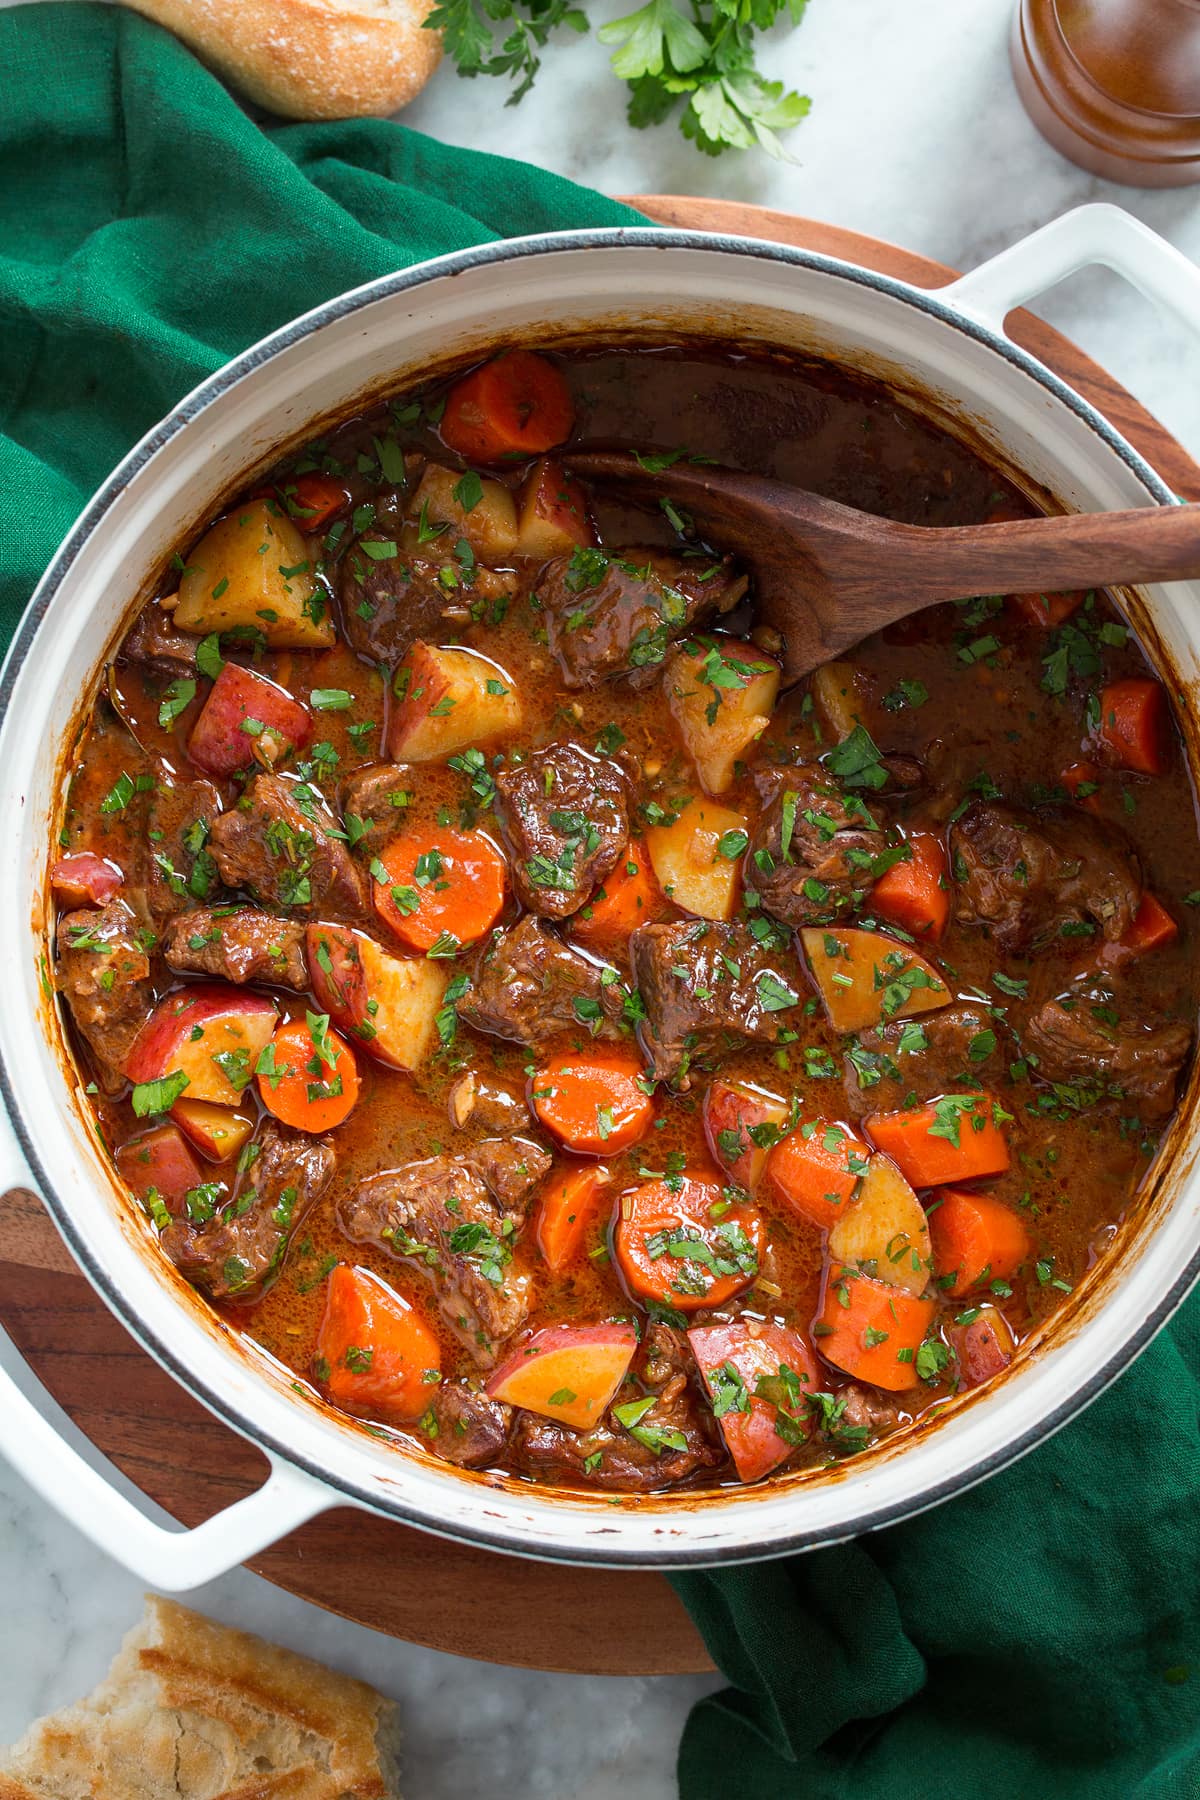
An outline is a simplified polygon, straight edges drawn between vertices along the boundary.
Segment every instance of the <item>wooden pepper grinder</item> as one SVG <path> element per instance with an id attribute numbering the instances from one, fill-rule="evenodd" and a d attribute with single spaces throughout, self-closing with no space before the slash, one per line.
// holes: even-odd
<path id="1" fill-rule="evenodd" d="M 1200 181 L 1200 0 L 1018 0 L 1011 45 L 1016 85 L 1028 112 L 1043 135 L 1066 157 L 1108 180 L 1146 187 L 1180 186 Z"/>

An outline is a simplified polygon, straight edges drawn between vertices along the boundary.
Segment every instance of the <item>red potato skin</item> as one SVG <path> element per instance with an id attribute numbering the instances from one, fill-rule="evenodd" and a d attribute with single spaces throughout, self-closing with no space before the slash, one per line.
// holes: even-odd
<path id="1" fill-rule="evenodd" d="M 134 1084 L 159 1078 L 175 1066 L 179 1051 L 189 1040 L 194 1026 L 208 1024 L 227 1015 L 267 1014 L 274 1018 L 276 1010 L 270 999 L 228 984 L 214 983 L 210 985 L 197 985 L 179 990 L 160 1003 L 141 1030 L 130 1052 L 123 1071 Z"/>
<path id="2" fill-rule="evenodd" d="M 277 684 L 232 662 L 224 664 L 193 726 L 188 743 L 188 754 L 192 761 L 210 773 L 227 776 L 256 762 L 256 748 L 270 738 L 276 747 L 269 761 L 276 761 L 287 746 L 296 751 L 304 748 L 312 737 L 313 721 L 310 709 Z M 257 738 L 240 729 L 244 719 L 260 721 L 266 729 Z"/>
<path id="3" fill-rule="evenodd" d="M 193 1147 L 212 1162 L 224 1162 L 236 1154 L 253 1131 L 254 1123 L 252 1116 L 212 1102 L 190 1102 L 182 1098 L 172 1109 L 171 1118 Z M 221 1124 L 233 1137 L 231 1144 L 214 1135 L 204 1114 L 210 1109 L 213 1120 L 221 1114 Z"/>
<path id="4" fill-rule="evenodd" d="M 487 1381 L 487 1391 L 495 1396 L 512 1375 L 533 1365 L 540 1356 L 566 1348 L 585 1348 L 596 1344 L 628 1347 L 631 1359 L 638 1344 L 636 1328 L 627 1322 L 610 1322 L 579 1326 L 559 1325 L 546 1327 L 535 1333 L 496 1369 Z"/>
<path id="5" fill-rule="evenodd" d="M 124 874 L 117 865 L 90 852 L 78 852 L 55 861 L 51 870 L 51 884 L 56 900 L 65 907 L 103 906 L 124 883 Z"/>
<path id="6" fill-rule="evenodd" d="M 715 1162 L 739 1185 L 753 1192 L 763 1175 L 769 1151 L 754 1144 L 748 1134 L 751 1129 L 766 1124 L 780 1125 L 787 1116 L 787 1107 L 782 1100 L 737 1084 L 714 1079 L 708 1084 L 703 1101 L 702 1116 L 707 1144 Z M 721 1148 L 719 1140 L 723 1131 L 737 1131 L 744 1147 L 732 1160 Z"/>
<path id="7" fill-rule="evenodd" d="M 115 1158 L 117 1170 L 134 1195 L 143 1203 L 151 1188 L 155 1190 L 173 1217 L 181 1217 L 186 1210 L 185 1197 L 188 1191 L 202 1185 L 204 1178 L 200 1166 L 178 1128 L 172 1124 L 164 1123 L 142 1133 L 119 1148 Z"/>
<path id="8" fill-rule="evenodd" d="M 795 1447 L 780 1436 L 776 1428 L 777 1408 L 767 1399 L 753 1395 L 755 1386 L 761 1375 L 774 1374 L 782 1364 L 790 1368 L 800 1381 L 803 1392 L 816 1393 L 822 1386 L 816 1359 L 801 1335 L 772 1321 L 752 1324 L 740 1322 L 691 1328 L 687 1337 L 711 1397 L 712 1380 L 727 1361 L 745 1381 L 750 1401 L 750 1413 L 727 1412 L 719 1422 L 740 1480 L 747 1484 L 759 1481 L 790 1456 Z M 812 1419 L 805 1421 L 811 1436 Z"/>
<path id="9" fill-rule="evenodd" d="M 595 546 L 596 536 L 588 511 L 586 496 L 581 485 L 566 475 L 559 462 L 549 459 L 538 464 L 531 472 L 522 488 L 520 497 L 521 507 L 532 506 L 537 517 L 550 523 L 553 527 L 579 546 Z"/>
<path id="10" fill-rule="evenodd" d="M 967 1387 L 976 1387 L 991 1379 L 1009 1365 L 1015 1345 L 1015 1340 L 1002 1315 L 990 1307 L 982 1310 L 979 1317 L 967 1324 L 947 1327 L 946 1336 L 957 1356 L 962 1380 Z"/>
<path id="11" fill-rule="evenodd" d="M 610 1321 L 586 1326 L 552 1325 L 537 1331 L 496 1370 L 486 1383 L 488 1395 L 535 1412 L 544 1411 L 551 1394 L 536 1391 L 541 1381 L 551 1386 L 551 1370 L 540 1371 L 539 1364 L 558 1364 L 556 1376 L 564 1374 L 561 1357 L 578 1357 L 576 1380 L 580 1391 L 561 1400 L 562 1410 L 548 1412 L 546 1416 L 556 1417 L 578 1429 L 588 1429 L 601 1417 L 619 1389 L 637 1347 L 637 1331 L 629 1321 Z M 587 1369 L 588 1352 L 613 1352 L 599 1359 L 603 1377 L 589 1392 L 583 1384 L 593 1378 Z M 570 1408 L 577 1407 L 576 1416 L 571 1416 Z M 533 1377 L 532 1390 L 526 1377 Z"/>
<path id="12" fill-rule="evenodd" d="M 359 1036 L 358 1029 L 366 1018 L 368 999 L 366 977 L 358 949 L 363 935 L 350 928 L 331 925 L 315 924 L 308 927 L 306 933 L 306 953 L 314 997 L 339 1030 Z M 322 944 L 327 948 L 332 968 L 328 972 L 321 968 L 318 958 L 318 949 Z"/>

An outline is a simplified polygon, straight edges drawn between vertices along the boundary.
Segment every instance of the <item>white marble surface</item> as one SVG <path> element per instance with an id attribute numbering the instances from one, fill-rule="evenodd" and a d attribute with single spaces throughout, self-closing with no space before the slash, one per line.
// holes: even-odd
<path id="1" fill-rule="evenodd" d="M 498 82 L 464 83 L 445 70 L 407 114 L 408 123 L 446 140 L 526 158 L 611 192 L 703 193 L 786 208 L 890 239 L 966 268 L 1054 214 L 1091 197 L 1114 198 L 1200 258 L 1200 190 L 1151 194 L 1101 184 L 1060 159 L 1034 134 L 1012 92 L 1004 47 L 1011 0 L 812 0 L 806 22 L 771 50 L 773 71 L 813 95 L 813 115 L 791 138 L 794 165 L 776 165 L 757 155 L 703 159 L 669 127 L 638 135 L 623 123 L 621 90 L 605 71 L 605 51 L 587 39 L 547 52 L 541 85 L 517 110 L 506 109 Z M 406 1791 L 411 1800 L 517 1795 L 568 1800 L 663 1800 L 674 1791 L 674 1749 L 687 1706 L 713 1683 L 705 1679 L 610 1680 L 541 1675 L 460 1662 L 347 1625 L 239 1572 L 198 1593 L 195 1604 L 222 1618 L 254 1628 L 369 1679 L 400 1700 L 407 1726 Z M 96 1680 L 139 1605 L 138 1585 L 61 1522 L 8 1472 L 0 1468 L 0 1743 L 17 1733 L 32 1715 L 76 1697 Z M 1200 454 L 1200 349 L 1111 276 L 1075 278 L 1047 299 L 1041 310 L 1110 368 Z M 598 21 L 623 9 L 610 5 L 588 9 Z"/>

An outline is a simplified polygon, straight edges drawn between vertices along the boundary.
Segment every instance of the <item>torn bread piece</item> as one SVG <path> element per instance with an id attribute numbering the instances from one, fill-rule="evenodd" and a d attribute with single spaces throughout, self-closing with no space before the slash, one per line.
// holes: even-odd
<path id="1" fill-rule="evenodd" d="M 423 27 L 435 0 L 124 0 L 131 7 L 167 27 L 237 89 L 262 106 L 287 118 L 312 120 L 389 115 L 403 108 L 424 86 L 442 59 L 441 32 Z"/>
<path id="2" fill-rule="evenodd" d="M 395 1756 L 397 1732 L 395 1706 L 365 1684 L 241 1631 L 220 1625 L 162 1597 L 149 1596 L 143 1619 L 126 1637 L 104 1681 L 82 1701 L 34 1724 L 17 1744 L 0 1754 L 0 1800 L 322 1800 L 399 1800 Z"/>

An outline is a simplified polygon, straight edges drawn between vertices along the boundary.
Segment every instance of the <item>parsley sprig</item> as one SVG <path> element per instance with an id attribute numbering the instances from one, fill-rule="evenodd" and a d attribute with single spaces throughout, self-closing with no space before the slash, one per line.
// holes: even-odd
<path id="1" fill-rule="evenodd" d="M 780 21 L 799 25 L 808 0 L 649 0 L 636 10 L 601 27 L 597 39 L 612 48 L 611 69 L 631 89 L 626 116 L 638 129 L 676 117 L 683 135 L 705 154 L 758 147 L 775 159 L 790 160 L 778 136 L 800 122 L 810 110 L 809 99 L 762 75 L 756 64 L 756 38 Z M 556 31 L 588 32 L 586 12 L 570 0 L 440 0 L 424 23 L 443 32 L 446 53 L 463 76 L 489 75 L 509 78 L 514 85 L 507 104 L 516 104 L 532 88 L 541 66 L 541 52 Z"/>

